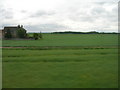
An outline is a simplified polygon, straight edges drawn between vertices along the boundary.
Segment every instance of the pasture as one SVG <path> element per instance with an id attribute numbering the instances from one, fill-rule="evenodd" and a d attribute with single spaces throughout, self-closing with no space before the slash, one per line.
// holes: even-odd
<path id="1" fill-rule="evenodd" d="M 117 35 L 100 35 L 96 34 L 92 35 L 92 34 L 87 35 L 79 34 L 44 34 L 42 40 L 19 40 L 21 41 L 13 40 L 3 40 L 3 46 L 14 46 L 12 47 L 23 46 L 28 48 L 3 48 L 2 55 L 3 61 L 3 88 L 117 88 L 118 86 L 118 51 L 117 46 L 118 42 L 117 39 L 118 39 Z"/>
<path id="2" fill-rule="evenodd" d="M 19 47 L 24 46 L 31 47 L 36 46 L 34 47 L 39 46 L 93 46 L 91 47 L 96 46 L 108 46 L 106 47 L 113 46 L 117 46 L 118 44 L 118 35 L 116 34 L 43 34 L 43 39 L 39 40 L 3 40 L 3 41 L 2 45 L 5 46 L 21 46 Z"/>

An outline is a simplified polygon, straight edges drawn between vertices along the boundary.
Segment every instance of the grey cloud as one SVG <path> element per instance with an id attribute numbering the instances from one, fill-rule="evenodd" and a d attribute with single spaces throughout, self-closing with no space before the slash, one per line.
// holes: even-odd
<path id="1" fill-rule="evenodd" d="M 4 20 L 5 19 L 12 19 L 14 15 L 13 16 L 13 12 L 12 9 L 2 9 L 4 8 L 0 9 L 0 14 L 1 12 L 0 17 L 0 19 Z"/>
<path id="2" fill-rule="evenodd" d="M 91 11 L 91 15 L 95 16 L 94 17 L 94 18 L 99 19 L 103 19 L 108 21 L 115 22 L 117 21 L 117 11 L 115 6 L 112 11 L 108 11 L 104 8 L 102 6 L 100 7 L 94 7 Z"/>
<path id="3" fill-rule="evenodd" d="M 28 32 L 32 32 L 30 31 L 35 32 L 39 32 L 40 31 L 45 32 L 49 32 L 53 31 L 62 30 L 68 29 L 68 27 L 63 25 L 60 25 L 56 23 L 48 23 L 46 24 L 33 25 L 30 25 L 29 27 L 29 25 L 25 27 L 28 29 Z"/>
<path id="4" fill-rule="evenodd" d="M 109 4 L 109 5 L 114 3 L 116 2 L 110 1 L 112 2 L 108 2 L 104 1 L 105 2 L 94 2 L 94 4 L 98 5 L 102 5 Z"/>
<path id="5" fill-rule="evenodd" d="M 12 24 L 10 23 L 17 24 L 19 22 L 24 22 L 24 24 L 27 30 L 33 32 L 35 31 L 40 32 L 38 31 L 47 32 L 60 30 L 64 30 L 68 29 L 71 30 L 71 23 L 73 23 L 73 28 L 75 24 L 75 28 L 77 25 L 76 25 L 77 23 L 82 24 L 86 23 L 87 21 L 88 25 L 88 29 L 90 26 L 89 26 L 92 22 L 93 25 L 96 24 L 107 22 L 103 25 L 107 27 L 111 25 L 112 26 L 114 26 L 114 24 L 117 20 L 117 8 L 115 7 L 110 11 L 108 11 L 105 9 L 109 7 L 105 7 L 110 5 L 113 6 L 114 6 L 113 4 L 115 3 L 111 2 L 106 2 L 106 0 L 102 2 L 90 3 L 77 3 L 79 4 L 73 3 L 68 3 L 62 6 L 59 7 L 61 8 L 54 8 L 55 11 L 49 11 L 39 10 L 34 12 L 30 12 L 26 10 L 17 11 L 24 14 L 24 13 L 26 14 L 22 16 L 27 19 L 22 19 L 16 20 L 19 18 L 13 18 L 14 16 L 14 14 L 12 10 L 10 9 L 0 9 L 0 21 L 7 20 L 3 23 L 9 23 L 8 25 Z M 66 24 L 68 21 L 68 26 L 70 21 L 70 25 L 69 27 L 62 24 Z M 30 24 L 35 24 L 33 25 L 28 25 L 28 22 L 33 22 Z M 101 24 L 101 29 L 105 28 Z M 44 20 L 44 22 L 40 22 L 43 20 Z M 45 24 L 40 24 L 42 23 L 47 23 Z M 110 24 L 108 25 L 105 24 L 108 23 Z M 73 2 L 75 1 L 73 0 L 72 0 Z M 75 0 L 78 1 L 80 0 Z M 14 22 L 11 22 L 12 21 Z M 99 28 L 99 25 L 98 26 Z M 84 27 L 83 28 L 84 30 Z"/>
<path id="6" fill-rule="evenodd" d="M 95 4 L 102 5 L 106 4 L 108 2 L 94 2 Z"/>
<path id="7" fill-rule="evenodd" d="M 55 14 L 54 12 L 41 11 L 38 11 L 30 15 L 30 17 L 38 17 L 43 16 L 47 16 Z"/>
<path id="8" fill-rule="evenodd" d="M 21 13 L 27 13 L 27 11 L 25 10 L 21 10 Z"/>
<path id="9" fill-rule="evenodd" d="M 112 11 L 116 13 L 117 11 L 118 13 L 118 6 L 116 5 L 117 6 L 113 7 Z"/>
<path id="10" fill-rule="evenodd" d="M 72 20 L 76 22 L 86 22 L 91 23 L 92 21 L 92 23 L 97 21 L 101 21 L 102 19 L 102 21 L 111 22 L 112 23 L 117 22 L 117 7 L 113 7 L 112 11 L 108 11 L 104 8 L 106 7 L 103 7 L 103 3 L 104 5 L 105 3 L 100 2 L 96 2 L 102 5 L 97 5 L 94 3 L 95 5 L 94 4 L 92 8 L 84 9 L 84 12 L 78 11 L 80 12 L 76 12 L 76 11 L 73 13 L 72 13 L 68 16 L 70 20 Z"/>
<path id="11" fill-rule="evenodd" d="M 71 21 L 72 20 L 76 22 L 93 22 L 95 18 L 96 17 L 93 17 L 89 15 L 82 15 L 78 16 L 75 17 L 74 15 L 74 17 L 72 16 L 69 17 Z"/>
<path id="12" fill-rule="evenodd" d="M 96 15 L 100 15 L 106 13 L 106 12 L 105 8 L 99 7 L 95 7 L 91 10 L 91 14 Z"/>
<path id="13" fill-rule="evenodd" d="M 68 15 L 69 19 L 70 19 L 74 21 L 81 22 L 90 22 L 88 23 L 96 21 L 96 19 L 101 18 L 102 15 L 104 18 L 104 14 L 106 14 L 106 12 L 105 8 L 101 7 L 103 6 L 104 3 L 105 5 L 105 2 L 99 2 L 95 3 L 87 3 L 87 7 L 85 3 L 85 5 L 83 5 L 83 7 L 79 9 L 80 8 L 75 8 L 74 12 L 73 9 L 70 9 L 70 13 L 72 13 Z M 97 4 L 101 4 L 102 5 L 97 5 Z"/>
<path id="14" fill-rule="evenodd" d="M 75 12 L 69 15 L 69 19 L 74 21 L 77 22 L 91 22 L 95 21 L 96 17 L 93 13 L 92 14 L 90 8 L 87 12 L 87 10 L 83 12 L 79 11 L 80 12 Z M 89 12 L 88 13 L 88 11 L 89 11 Z M 98 12 L 97 11 L 97 13 L 98 13 Z"/>

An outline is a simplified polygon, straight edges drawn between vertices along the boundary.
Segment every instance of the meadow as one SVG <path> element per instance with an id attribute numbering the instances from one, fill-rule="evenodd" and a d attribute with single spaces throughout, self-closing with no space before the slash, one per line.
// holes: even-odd
<path id="1" fill-rule="evenodd" d="M 43 39 L 39 40 L 3 40 L 3 41 L 2 45 L 5 46 L 21 46 L 19 47 L 24 46 L 31 47 L 36 46 L 34 47 L 39 46 L 37 47 L 42 46 L 68 46 L 66 47 L 71 46 L 93 46 L 91 47 L 96 46 L 108 46 L 106 47 L 113 46 L 117 46 L 118 44 L 118 35 L 116 34 L 43 34 Z"/>
<path id="2" fill-rule="evenodd" d="M 118 86 L 118 48 L 117 50 L 118 39 L 117 35 L 112 34 L 108 35 L 100 35 L 96 34 L 92 35 L 92 34 L 87 35 L 79 34 L 45 34 L 41 40 L 3 40 L 3 46 L 22 47 L 29 47 L 27 48 L 3 48 L 2 55 L 3 61 L 3 88 L 117 88 Z"/>

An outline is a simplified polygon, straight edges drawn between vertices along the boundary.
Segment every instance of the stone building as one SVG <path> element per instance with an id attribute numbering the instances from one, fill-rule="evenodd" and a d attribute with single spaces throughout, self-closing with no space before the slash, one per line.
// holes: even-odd
<path id="1" fill-rule="evenodd" d="M 20 30 L 24 31 L 24 32 L 27 36 L 26 31 L 23 27 L 21 24 L 21 26 L 19 25 L 17 26 L 5 26 L 3 30 L 0 30 L 0 38 L 4 39 L 5 37 L 6 39 L 6 36 L 9 32 L 11 34 L 11 38 L 20 38 L 18 34 L 18 30 L 22 29 Z"/>
<path id="2" fill-rule="evenodd" d="M 0 39 L 4 38 L 3 34 L 3 30 L 1 28 L 0 30 Z"/>

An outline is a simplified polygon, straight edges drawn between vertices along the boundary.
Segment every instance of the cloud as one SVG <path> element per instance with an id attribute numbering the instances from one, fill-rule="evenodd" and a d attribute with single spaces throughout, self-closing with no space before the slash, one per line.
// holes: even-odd
<path id="1" fill-rule="evenodd" d="M 27 13 L 27 11 L 25 10 L 21 10 L 21 13 Z"/>
<path id="2" fill-rule="evenodd" d="M 12 9 L 7 9 L 1 8 L 0 11 L 1 15 L 0 13 L 0 20 L 8 19 L 12 19 L 14 15 L 13 16 L 13 12 Z"/>
<path id="3" fill-rule="evenodd" d="M 66 26 L 61 25 L 56 23 L 48 23 L 44 24 L 32 25 L 28 26 L 30 25 L 26 26 L 25 25 L 26 29 L 29 29 L 29 32 L 41 32 L 39 31 L 46 32 L 50 32 L 54 31 L 65 30 L 69 28 Z"/>
<path id="4" fill-rule="evenodd" d="M 31 14 L 30 17 L 35 17 L 36 18 L 42 16 L 47 16 L 55 14 L 54 12 L 50 12 L 44 11 L 38 10 L 40 11 L 36 11 L 36 12 Z"/>
<path id="5" fill-rule="evenodd" d="M 35 0 L 37 1 L 31 0 L 28 4 L 28 0 L 24 0 L 24 3 L 22 2 L 23 0 L 20 2 L 15 1 L 17 0 L 11 0 L 10 4 L 9 2 L 8 4 L 9 0 L 1 0 L 3 1 L 1 5 L 2 9 L 0 9 L 0 13 L 2 13 L 2 15 L 0 15 L 0 20 L 4 21 L 2 25 L 15 25 L 22 24 L 28 27 L 26 27 L 29 32 L 42 30 L 43 31 L 49 31 L 47 32 L 54 31 L 63 30 L 82 31 L 89 31 L 93 29 L 101 31 L 117 31 L 117 19 L 118 19 L 117 15 L 118 11 L 117 6 L 117 0 L 112 0 L 108 1 L 104 0 L 98 1 L 100 0 L 87 0 L 83 1 L 79 0 L 50 0 L 52 1 L 44 0 L 46 1 L 40 0 Z M 14 2 L 15 4 L 12 3 Z M 34 2 L 34 6 L 33 4 Z M 26 5 L 27 3 L 27 7 Z"/>

